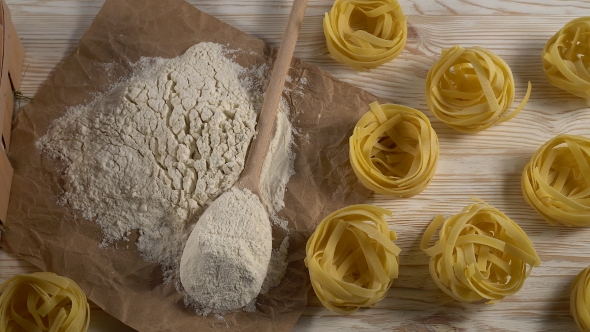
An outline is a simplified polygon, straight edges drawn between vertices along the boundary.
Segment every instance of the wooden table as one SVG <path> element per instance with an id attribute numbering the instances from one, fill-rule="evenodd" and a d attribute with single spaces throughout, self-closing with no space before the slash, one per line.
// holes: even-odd
<path id="1" fill-rule="evenodd" d="M 523 200 L 520 189 L 520 178 L 523 167 L 537 148 L 558 133 L 590 134 L 590 110 L 587 102 L 559 90 L 548 83 L 542 73 L 541 51 L 546 41 L 569 20 L 577 16 L 590 15 L 590 3 L 582 0 L 561 1 L 557 0 L 532 1 L 518 0 L 401 0 L 401 5 L 408 16 L 409 30 L 406 49 L 399 58 L 375 70 L 358 73 L 336 62 L 328 55 L 322 30 L 322 15 L 331 8 L 332 0 L 310 0 L 295 56 L 321 67 L 336 76 L 386 99 L 422 110 L 429 116 L 440 138 L 441 156 L 435 179 L 426 191 L 414 198 L 397 200 L 376 194 L 369 202 L 390 209 L 395 213 L 389 224 L 398 234 L 397 244 L 402 248 L 400 276 L 386 298 L 371 309 L 361 310 L 351 316 L 338 316 L 323 308 L 317 299 L 313 298 L 296 326 L 295 331 L 368 331 L 385 330 L 408 331 L 546 331 L 575 331 L 576 327 L 569 313 L 569 288 L 574 276 L 590 263 L 590 229 L 571 229 L 549 226 Z M 419 250 L 419 240 L 425 227 L 436 214 L 454 215 L 470 202 L 470 194 L 484 199 L 518 222 L 531 238 L 543 262 L 531 275 L 520 292 L 495 305 L 462 304 L 452 301 L 434 286 L 427 268 L 428 258 Z M 443 49 L 457 44 L 464 46 L 481 45 L 500 55 L 513 69 L 516 85 L 516 102 L 522 100 L 528 80 L 532 82 L 533 94 L 524 111 L 513 120 L 475 135 L 458 134 L 432 117 L 426 106 L 424 92 L 425 74 Z M 102 5 L 99 0 L 7 0 L 15 24 L 26 50 L 26 74 L 20 89 L 25 96 L 32 96 L 54 67 L 74 48 Z M 279 44 L 291 3 L 287 0 L 190 0 L 200 9 L 275 46 Z M 0 249 L 0 283 L 15 274 L 33 272 L 37 268 Z M 131 330 L 93 306 L 91 331 L 124 331 Z"/>

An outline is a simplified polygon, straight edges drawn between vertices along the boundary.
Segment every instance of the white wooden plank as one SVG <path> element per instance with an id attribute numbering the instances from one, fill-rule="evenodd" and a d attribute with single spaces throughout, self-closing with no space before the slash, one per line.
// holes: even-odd
<path id="1" fill-rule="evenodd" d="M 521 14 L 528 15 L 574 15 L 579 16 L 590 15 L 590 5 L 587 1 L 579 0 L 548 0 L 540 1 L 518 0 L 500 0 L 492 1 L 470 0 L 398 0 L 406 15 L 492 15 L 496 16 L 505 15 L 517 15 Z M 218 16 L 241 14 L 261 16 L 268 15 L 287 14 L 290 7 L 291 1 L 287 0 L 268 0 L 264 1 L 248 0 L 237 2 L 233 0 L 189 0 L 190 3 L 211 14 Z M 332 5 L 334 0 L 310 0 L 308 6 L 308 12 L 314 15 L 328 11 Z"/>
<path id="2" fill-rule="evenodd" d="M 518 15 L 522 14 L 527 15 L 569 15 L 582 16 L 589 15 L 590 11 L 590 3 L 582 0 L 567 0 L 563 1 L 557 0 L 532 1 L 526 0 L 500 0 L 492 1 L 470 0 L 398 0 L 405 13 L 409 15 L 491 15 L 495 16 L 506 15 Z"/>
<path id="3" fill-rule="evenodd" d="M 31 264 L 21 259 L 14 255 L 3 250 L 0 250 L 0 284 L 4 282 L 11 277 L 18 274 L 29 273 L 38 271 L 38 269 Z"/>

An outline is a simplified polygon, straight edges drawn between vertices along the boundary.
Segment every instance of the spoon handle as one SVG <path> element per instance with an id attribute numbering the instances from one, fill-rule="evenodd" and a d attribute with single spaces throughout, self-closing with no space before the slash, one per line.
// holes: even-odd
<path id="1" fill-rule="evenodd" d="M 288 72 L 307 4 L 308 0 L 294 0 L 284 36 L 275 61 L 267 88 L 261 111 L 258 118 L 257 131 L 256 136 L 251 145 L 249 154 L 246 161 L 239 183 L 240 187 L 247 188 L 258 193 L 258 188 L 260 180 L 263 163 L 267 154 L 286 78 Z"/>

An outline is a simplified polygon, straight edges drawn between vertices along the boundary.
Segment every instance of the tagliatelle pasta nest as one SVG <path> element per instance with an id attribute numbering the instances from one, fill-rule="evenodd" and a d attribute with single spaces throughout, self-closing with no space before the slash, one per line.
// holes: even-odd
<path id="1" fill-rule="evenodd" d="M 575 279 L 573 283 L 570 298 L 570 312 L 579 328 L 583 332 L 590 332 L 590 266 L 580 272 Z"/>
<path id="2" fill-rule="evenodd" d="M 36 332 L 40 331 L 59 332 L 84 332 L 88 330 L 90 312 L 86 297 L 80 288 L 70 279 L 48 272 L 39 272 L 26 275 L 18 275 L 11 278 L 0 286 L 0 331 L 13 332 L 19 331 Z"/>
<path id="3" fill-rule="evenodd" d="M 380 105 L 376 102 L 370 104 L 370 110 L 358 121 L 350 138 L 350 158 L 353 170 L 364 186 L 369 189 L 382 194 L 403 197 L 411 197 L 423 191 L 433 178 L 436 169 L 439 153 L 439 145 L 438 138 L 427 117 L 418 110 L 401 105 L 389 104 Z"/>
<path id="4" fill-rule="evenodd" d="M 590 139 L 582 136 L 568 135 L 559 135 L 547 142 L 537 150 L 523 171 L 521 184 L 524 198 L 544 219 L 552 225 L 562 224 L 567 226 L 584 227 L 590 226 Z"/>
<path id="5" fill-rule="evenodd" d="M 515 90 L 512 72 L 507 64 L 499 57 L 487 49 L 476 47 L 465 49 L 459 46 L 455 46 L 450 49 L 443 50 L 440 58 L 432 67 L 427 75 L 426 86 L 426 99 L 429 108 L 436 117 L 456 130 L 467 133 L 474 133 L 514 118 L 525 107 L 531 92 L 531 86 L 530 82 L 525 96 L 521 103 L 510 115 L 509 110 L 514 99 Z"/>
<path id="6" fill-rule="evenodd" d="M 407 25 L 406 18 L 397 0 L 336 0 L 330 12 L 325 14 L 323 25 L 328 50 L 337 60 L 351 66 L 357 70 L 361 70 L 374 68 L 397 57 L 404 49 L 407 38 Z"/>
<path id="7" fill-rule="evenodd" d="M 545 74 L 549 82 L 553 85 L 577 96 L 584 98 L 590 98 L 590 17 L 580 17 L 569 22 L 559 31 L 555 35 L 549 39 L 544 48 L 543 53 L 543 65 Z"/>
<path id="8" fill-rule="evenodd" d="M 309 270 L 312 285 L 316 294 L 325 307 L 332 311 L 343 314 L 351 313 L 362 307 L 370 307 L 383 298 L 393 282 L 398 276 L 399 256 L 400 250 L 393 242 L 396 238 L 396 233 L 389 229 L 384 216 L 391 216 L 391 212 L 385 209 L 369 205 L 353 205 L 336 211 L 329 215 L 320 223 L 307 243 L 305 263 Z"/>
<path id="9" fill-rule="evenodd" d="M 534 266 L 538 266 L 541 262 L 530 240 L 521 228 L 512 220 L 495 208 L 481 201 L 464 208 L 462 212 L 447 219 L 440 215 L 436 217 L 428 227 L 421 240 L 421 248 L 430 258 L 429 270 L 434 281 L 445 293 L 461 302 L 471 302 L 485 299 L 489 303 L 495 303 L 510 295 L 514 294 L 522 287 L 525 280 Z M 438 238 L 433 246 L 428 247 L 439 227 Z"/>

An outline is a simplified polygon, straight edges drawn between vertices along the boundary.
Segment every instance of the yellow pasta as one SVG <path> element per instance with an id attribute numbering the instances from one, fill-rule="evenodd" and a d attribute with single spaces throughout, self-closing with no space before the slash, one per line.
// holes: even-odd
<path id="1" fill-rule="evenodd" d="M 412 197 L 425 189 L 433 178 L 436 169 L 439 153 L 439 145 L 438 138 L 427 117 L 422 113 L 415 109 L 401 105 L 387 104 L 380 105 L 376 102 L 370 104 L 370 110 L 358 121 L 350 138 L 350 158 L 353 170 L 364 186 L 371 190 L 382 194 L 403 197 Z"/>
<path id="2" fill-rule="evenodd" d="M 521 228 L 512 220 L 498 210 L 480 200 L 479 202 L 466 207 L 462 212 L 447 219 L 440 215 L 436 217 L 428 227 L 421 240 L 421 248 L 430 258 L 429 270 L 434 281 L 445 293 L 461 302 L 471 302 L 485 299 L 489 303 L 495 303 L 518 291 L 534 266 L 538 266 L 541 262 L 530 240 Z M 439 227 L 438 238 L 433 246 L 428 247 Z"/>
<path id="3" fill-rule="evenodd" d="M 523 171 L 521 184 L 524 198 L 544 219 L 552 225 L 562 224 L 566 226 L 583 227 L 590 226 L 590 139 L 582 136 L 568 135 L 559 135 L 544 144 L 533 156 Z"/>
<path id="4" fill-rule="evenodd" d="M 513 75 L 508 65 L 499 57 L 487 49 L 476 47 L 465 49 L 459 46 L 455 46 L 450 49 L 443 50 L 440 58 L 432 67 L 427 75 L 426 86 L 426 99 L 429 108 L 437 118 L 456 130 L 467 133 L 477 132 L 513 118 L 522 110 L 529 98 L 531 91 L 531 85 L 529 81 L 527 92 L 522 102 L 512 113 L 508 113 L 514 98 L 515 91 Z"/>
<path id="5" fill-rule="evenodd" d="M 323 25 L 328 50 L 337 60 L 359 70 L 374 68 L 397 57 L 404 49 L 407 37 L 407 27 L 406 18 L 397 0 L 336 0 L 330 12 L 325 14 Z"/>
<path id="6" fill-rule="evenodd" d="M 80 288 L 70 279 L 47 272 L 39 272 L 26 275 L 20 275 L 12 277 L 0 286 L 0 331 L 7 332 L 38 332 L 42 331 L 55 332 L 83 332 L 88 330 L 90 312 L 86 297 Z"/>
<path id="7" fill-rule="evenodd" d="M 590 17 L 580 17 L 569 22 L 547 42 L 543 51 L 543 63 L 545 75 L 550 83 L 555 86 L 582 98 L 590 98 Z"/>
<path id="8" fill-rule="evenodd" d="M 570 312 L 581 331 L 586 332 L 590 332 L 590 266 L 580 272 L 575 279 L 572 285 L 570 300 Z"/>
<path id="9" fill-rule="evenodd" d="M 400 250 L 393 242 L 396 238 L 396 233 L 389 229 L 384 216 L 391 216 L 391 211 L 369 205 L 353 205 L 336 211 L 324 218 L 307 242 L 305 263 L 309 270 L 311 282 L 315 292 L 325 307 L 332 311 L 343 314 L 351 313 L 362 307 L 370 307 L 383 298 L 393 282 L 398 276 L 399 256 Z"/>

